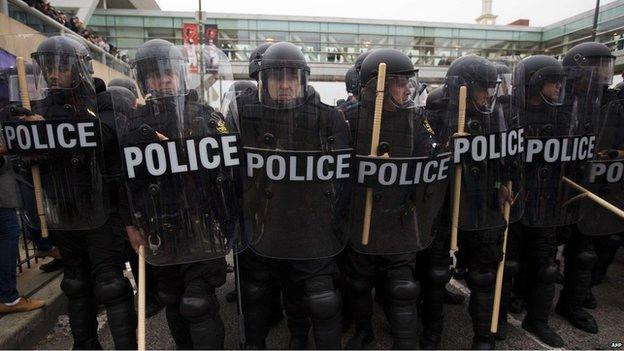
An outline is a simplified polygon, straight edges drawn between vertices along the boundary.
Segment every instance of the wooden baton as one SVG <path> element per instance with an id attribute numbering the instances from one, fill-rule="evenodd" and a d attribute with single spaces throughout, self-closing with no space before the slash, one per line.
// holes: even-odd
<path id="1" fill-rule="evenodd" d="M 452 206 L 452 224 L 451 231 L 450 250 L 449 254 L 453 260 L 453 268 L 455 265 L 455 255 L 458 250 L 458 225 L 459 219 L 460 199 L 462 175 L 462 164 L 455 165 L 454 184 L 454 194 Z M 461 86 L 459 91 L 458 126 L 458 134 L 463 134 L 465 130 L 465 120 L 466 106 L 467 90 L 466 86 Z"/>
<path id="2" fill-rule="evenodd" d="M 498 329 L 498 324 L 500 312 L 500 304 L 502 291 L 502 287 L 504 275 L 504 269 L 506 257 L 506 252 L 511 205 L 508 201 L 505 201 L 503 211 L 504 219 L 506 223 L 506 227 L 503 235 L 502 258 L 498 265 L 496 278 L 494 300 L 493 305 L 491 325 L 490 331 L 495 334 Z M 510 180 L 507 184 L 507 188 L 511 197 L 512 191 L 512 183 Z"/>
<path id="3" fill-rule="evenodd" d="M 38 218 L 39 218 L 41 234 L 43 238 L 48 238 L 48 233 L 47 220 L 45 216 L 43 196 L 40 172 L 38 165 L 34 162 L 31 166 L 31 170 Z M 27 83 L 25 66 L 23 57 L 16 57 L 16 65 L 18 76 L 18 80 L 20 96 L 23 107 L 29 110 L 31 109 Z"/>
<path id="4" fill-rule="evenodd" d="M 375 106 L 372 130 L 370 156 L 377 156 L 377 150 L 379 143 L 384 96 L 385 90 L 386 64 L 382 62 L 379 64 L 378 69 L 376 92 Z M 373 190 L 370 188 L 366 188 L 366 198 L 364 218 L 362 233 L 362 239 L 361 241 L 363 245 L 368 245 L 370 234 L 370 228 L 372 212 L 372 204 Z"/>

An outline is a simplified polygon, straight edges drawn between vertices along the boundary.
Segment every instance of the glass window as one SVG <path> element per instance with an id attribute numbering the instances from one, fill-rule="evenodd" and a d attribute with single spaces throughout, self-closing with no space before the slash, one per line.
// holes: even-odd
<path id="1" fill-rule="evenodd" d="M 287 32 L 267 31 L 259 31 L 257 32 L 258 40 L 262 41 L 273 42 L 286 41 L 287 39 Z"/>
<path id="2" fill-rule="evenodd" d="M 359 33 L 362 34 L 379 34 L 384 35 L 388 34 L 388 30 L 387 26 L 383 25 L 374 25 L 360 24 L 359 27 Z"/>
<path id="3" fill-rule="evenodd" d="M 289 22 L 289 29 L 290 31 L 299 32 L 320 32 L 320 23 L 308 22 Z"/>
<path id="4" fill-rule="evenodd" d="M 172 18 L 164 17 L 144 17 L 144 23 L 145 27 L 159 27 L 172 28 L 173 24 L 173 20 Z"/>
<path id="5" fill-rule="evenodd" d="M 277 30 L 288 31 L 288 22 L 284 21 L 274 21 L 258 20 L 257 23 L 257 29 L 261 31 L 270 30 Z"/>
<path id="6" fill-rule="evenodd" d="M 117 26 L 138 27 L 143 27 L 143 17 L 123 16 L 119 16 L 115 17 L 115 25 Z"/>
<path id="7" fill-rule="evenodd" d="M 355 24 L 332 23 L 328 23 L 328 32 L 331 33 L 357 33 L 358 31 L 358 26 Z"/>
<path id="8" fill-rule="evenodd" d="M 96 15 L 92 15 L 90 19 L 89 18 L 88 26 L 105 26 L 106 24 L 106 17 L 104 16 Z"/>

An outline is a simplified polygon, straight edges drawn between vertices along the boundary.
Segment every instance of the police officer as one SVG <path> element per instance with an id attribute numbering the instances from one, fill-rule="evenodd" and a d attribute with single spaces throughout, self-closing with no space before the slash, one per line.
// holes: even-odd
<path id="1" fill-rule="evenodd" d="M 603 44 L 591 42 L 576 45 L 566 53 L 562 62 L 564 68 L 568 74 L 566 89 L 566 107 L 572 115 L 577 116 L 579 125 L 587 129 L 589 134 L 593 129 L 593 124 L 600 114 L 600 102 L 605 91 L 612 79 L 614 57 L 608 47 Z M 567 319 L 573 326 L 589 333 L 598 333 L 598 326 L 593 316 L 582 307 L 583 302 L 589 295 L 591 290 L 592 271 L 598 259 L 592 237 L 582 234 L 576 225 L 569 226 L 570 234 L 566 242 L 564 251 L 565 265 L 563 287 L 555 311 Z"/>
<path id="2" fill-rule="evenodd" d="M 179 255 L 202 252 L 189 248 L 193 241 L 188 242 L 178 233 L 171 233 L 166 237 L 154 239 L 150 236 L 147 241 L 133 224 L 131 218 L 125 218 L 126 230 L 133 248 L 138 251 L 139 245 L 149 242 L 151 247 L 156 241 L 159 245 L 150 250 L 162 250 L 153 254 L 152 259 L 162 261 L 157 273 L 158 298 L 165 307 L 167 320 L 171 334 L 178 348 L 185 349 L 216 349 L 223 348 L 224 336 L 223 322 L 219 314 L 219 304 L 215 295 L 215 289 L 223 285 L 226 279 L 226 263 L 223 257 L 203 261 L 199 255 L 185 261 L 193 263 L 169 264 L 168 260 L 175 262 L 181 258 L 174 252 L 183 252 Z M 135 59 L 135 69 L 139 87 L 146 98 L 146 104 L 138 108 L 134 122 L 141 124 L 138 137 L 150 138 L 144 141 L 154 141 L 180 137 L 180 133 L 215 134 L 223 133 L 227 131 L 222 117 L 211 108 L 198 102 L 194 99 L 187 85 L 186 67 L 187 63 L 180 50 L 168 41 L 160 39 L 153 39 L 140 46 Z M 167 196 L 172 196 L 171 203 L 178 204 L 180 194 L 174 190 L 160 189 L 158 196 L 164 197 L 162 203 L 168 203 Z M 130 189 L 130 196 L 137 200 L 153 188 L 136 186 Z M 160 229 L 145 223 L 146 235 L 157 235 Z M 179 183 L 172 178 L 170 183 L 164 179 L 160 187 L 174 186 Z M 175 219 L 175 212 L 170 214 L 158 212 L 154 216 L 170 216 Z M 183 224 L 177 224 L 170 225 L 176 228 L 185 228 Z M 193 132 L 187 128 L 192 125 L 197 126 Z M 210 206 L 220 206 L 220 200 Z M 144 213 L 150 209 L 140 208 Z M 226 229 L 226 223 L 219 224 Z M 214 233 L 201 233 L 209 236 Z M 188 120 L 179 122 L 179 118 Z M 187 130 L 180 130 L 185 125 Z M 219 216 L 214 220 L 222 220 Z M 215 208 L 216 214 L 220 210 Z M 167 209 L 155 209 L 161 211 Z"/>
<path id="3" fill-rule="evenodd" d="M 411 247 L 416 241 L 409 243 L 398 243 L 389 238 L 393 236 L 410 237 L 417 236 L 419 229 L 411 226 L 414 213 L 409 201 L 420 201 L 410 191 L 402 189 L 380 191 L 375 206 L 389 212 L 383 218 L 377 215 L 370 221 L 376 223 L 371 232 L 376 241 L 366 246 L 360 245 L 361 222 L 352 220 L 351 227 L 356 234 L 351 236 L 350 246 L 347 250 L 344 265 L 349 312 L 355 325 L 355 333 L 345 346 L 350 349 L 363 349 L 374 340 L 371 321 L 373 308 L 373 299 L 371 293 L 376 277 L 383 277 L 384 303 L 393 338 L 393 348 L 417 348 L 417 317 L 416 302 L 420 288 L 418 283 L 414 280 L 415 252 L 423 247 Z M 398 50 L 390 49 L 377 49 L 364 59 L 360 71 L 361 87 L 360 103 L 345 113 L 351 129 L 351 136 L 357 153 L 367 155 L 370 151 L 370 139 L 375 99 L 378 65 L 384 61 L 386 65 L 386 94 L 383 105 L 383 121 L 381 126 L 380 141 L 382 145 L 389 145 L 388 150 L 382 151 L 393 157 L 407 157 L 430 155 L 433 150 L 433 135 L 426 121 L 421 121 L 416 112 L 416 103 L 412 100 L 413 92 L 410 88 L 410 79 L 417 71 L 409 58 Z M 357 212 L 356 219 L 362 210 L 362 197 L 356 193 L 363 188 L 357 186 L 353 209 Z M 384 226 L 388 234 L 376 229 Z M 391 244 L 384 247 L 383 241 Z M 411 233 L 398 233 L 404 230 Z M 391 203 L 394 207 L 386 208 Z"/>
<path id="4" fill-rule="evenodd" d="M 117 349 L 136 349 L 136 318 L 132 288 L 130 282 L 123 274 L 125 258 L 123 237 L 114 232 L 109 221 L 105 219 L 105 223 L 96 229 L 84 230 L 51 230 L 50 235 L 63 256 L 64 275 L 60 286 L 68 299 L 68 311 L 75 349 L 101 348 L 98 339 L 98 323 L 96 318 L 99 304 L 104 304 L 107 311 L 109 327 Z M 39 66 L 48 88 L 48 96 L 32 108 L 40 113 L 25 119 L 32 120 L 65 118 L 88 119 L 95 117 L 95 88 L 91 76 L 92 68 L 87 49 L 78 41 L 63 36 L 49 37 L 41 42 L 32 57 Z M 89 156 L 83 157 L 74 153 L 71 162 L 68 155 L 60 155 L 40 162 L 42 180 L 47 176 L 53 177 L 53 168 L 48 167 L 46 163 L 64 164 L 70 170 L 72 161 L 89 162 Z M 109 150 L 115 139 L 113 129 L 103 123 L 101 127 L 104 150 Z M 81 165 L 82 179 L 74 179 L 77 184 L 94 175 L 87 173 L 91 166 Z M 108 218 L 108 213 L 93 214 L 93 217 Z M 83 207 L 79 216 L 86 216 L 88 209 Z M 80 171 L 74 167 L 75 172 Z"/>
<path id="5" fill-rule="evenodd" d="M 449 253 L 451 224 L 450 205 L 450 192 L 446 189 L 445 203 L 434 222 L 434 238 L 432 243 L 428 248 L 417 253 L 417 260 L 416 275 L 421 283 L 422 289 L 419 307 L 424 328 L 420 337 L 419 344 L 422 349 L 437 349 L 440 345 L 443 326 L 443 303 L 462 304 L 464 300 L 463 296 L 450 291 L 445 286 L 450 280 L 452 272 L 449 268 L 452 263 Z M 446 120 L 448 101 L 444 99 L 444 87 L 438 87 L 427 95 L 426 104 L 422 118 L 426 119 L 431 126 L 439 143 L 447 144 L 449 136 L 449 126 Z"/>
<path id="6" fill-rule="evenodd" d="M 324 247 L 328 233 L 317 230 L 315 234 L 316 239 L 297 237 L 297 228 L 288 228 L 287 233 L 281 226 L 283 222 L 295 218 L 282 213 L 284 206 L 295 211 L 300 203 L 320 196 L 327 200 L 326 194 L 311 189 L 304 194 L 300 194 L 299 203 L 290 202 L 292 193 L 287 183 L 270 184 L 260 193 L 250 193 L 247 201 L 257 201 L 264 204 L 261 211 L 250 215 L 255 221 L 261 221 L 268 226 L 255 227 L 250 248 L 240 255 L 242 299 L 247 346 L 251 348 L 266 348 L 265 340 L 268 334 L 270 307 L 266 302 L 271 290 L 270 283 L 277 278 L 283 290 L 284 305 L 289 317 L 288 327 L 291 333 L 290 348 L 306 349 L 310 319 L 312 323 L 315 346 L 319 349 L 341 349 L 341 301 L 332 281 L 339 271 L 332 257 L 337 247 Z M 326 140 L 331 137 L 333 148 L 345 148 L 348 144 L 348 136 L 345 122 L 336 111 L 320 102 L 320 97 L 308 85 L 309 67 L 300 49 L 291 43 L 282 42 L 271 45 L 262 56 L 258 75 L 259 85 L 257 94 L 241 96 L 237 101 L 240 130 L 244 147 L 295 150 L 314 150 L 327 147 Z M 304 257 L 306 253 L 317 251 L 330 258 Z M 308 240 L 299 253 L 291 244 L 296 244 L 301 240 Z M 252 203 L 246 203 L 246 211 L 255 211 Z M 248 191 L 255 191 L 255 182 L 247 187 Z M 285 251 L 280 250 L 284 243 L 292 248 Z M 271 221 L 276 215 L 283 220 L 277 222 Z M 305 208 L 307 214 L 319 209 Z M 263 184 L 261 179 L 256 179 L 257 184 Z M 253 194 L 261 194 L 257 200 Z"/>
<path id="7" fill-rule="evenodd" d="M 535 219 L 511 224 L 508 244 L 505 275 L 520 271 L 522 273 L 514 280 L 514 290 L 527 301 L 527 313 L 522 324 L 524 329 L 534 334 L 543 342 L 553 347 L 563 347 L 563 339 L 548 324 L 549 317 L 553 302 L 558 268 L 555 262 L 557 247 L 555 227 L 551 225 L 542 225 Z M 556 125 L 562 113 L 562 86 L 565 82 L 565 75 L 562 65 L 554 58 L 542 55 L 533 55 L 519 62 L 514 73 L 514 107 L 523 123 L 528 137 L 549 137 L 549 129 Z M 539 178 L 532 176 L 542 168 L 527 165 L 527 188 L 536 189 L 530 183 L 537 182 Z M 527 213 L 532 213 L 533 205 L 528 205 Z M 508 310 L 501 308 L 501 319 Z M 545 216 L 547 213 L 539 214 L 536 216 Z"/>
<path id="8" fill-rule="evenodd" d="M 468 273 L 466 281 L 471 291 L 469 309 L 472 320 L 474 334 L 472 344 L 473 349 L 494 349 L 494 337 L 490 331 L 497 265 L 502 258 L 502 236 L 505 224 L 499 205 L 503 201 L 511 201 L 511 195 L 506 186 L 508 175 L 515 173 L 506 169 L 511 167 L 508 161 L 504 164 L 494 164 L 486 168 L 487 164 L 473 163 L 464 165 L 466 175 L 463 178 L 460 220 L 459 227 L 470 230 L 460 230 L 460 251 L 465 260 Z M 473 135 L 496 133 L 513 127 L 508 120 L 510 115 L 497 115 L 496 100 L 500 81 L 495 65 L 486 59 L 475 56 L 464 56 L 454 61 L 448 69 L 445 84 L 445 98 L 449 99 L 448 112 L 452 114 L 451 118 L 456 118 L 458 107 L 457 97 L 460 86 L 465 85 L 468 93 L 466 105 L 466 133 Z M 499 196 L 488 196 L 495 193 Z"/>

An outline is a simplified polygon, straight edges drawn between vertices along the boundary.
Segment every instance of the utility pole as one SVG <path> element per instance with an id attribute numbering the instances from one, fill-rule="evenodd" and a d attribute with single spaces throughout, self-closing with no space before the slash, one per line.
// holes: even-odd
<path id="1" fill-rule="evenodd" d="M 596 41 L 597 30 L 598 22 L 599 10 L 600 4 L 600 0 L 596 0 L 596 4 L 594 16 L 593 27 L 591 40 L 594 41 Z"/>
<path id="2" fill-rule="evenodd" d="M 206 101 L 204 86 L 204 70 L 203 55 L 204 33 L 203 28 L 202 7 L 201 0 L 198 0 L 198 6 L 199 10 L 198 15 L 198 31 L 199 43 L 198 47 L 199 53 L 199 64 L 198 66 L 200 78 L 200 87 L 201 97 L 202 101 Z"/>

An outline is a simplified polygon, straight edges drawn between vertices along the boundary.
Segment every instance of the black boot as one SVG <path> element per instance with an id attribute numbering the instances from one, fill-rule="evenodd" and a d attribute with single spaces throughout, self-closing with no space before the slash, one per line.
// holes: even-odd
<path id="1" fill-rule="evenodd" d="M 69 299 L 68 304 L 68 311 L 71 330 L 74 341 L 72 349 L 76 350 L 87 349 L 102 349 L 98 339 L 97 329 L 98 325 L 97 320 L 97 303 L 94 296 L 74 299 Z"/>
<path id="2" fill-rule="evenodd" d="M 561 347 L 565 344 L 563 340 L 545 321 L 538 321 L 525 318 L 522 323 L 522 328 L 531 333 L 535 335 L 539 340 L 552 347 Z"/>
<path id="3" fill-rule="evenodd" d="M 593 310 L 597 308 L 597 301 L 593 294 L 594 293 L 590 290 L 589 294 L 587 296 L 584 300 L 582 304 L 582 307 Z"/>
<path id="4" fill-rule="evenodd" d="M 290 332 L 289 349 L 293 350 L 295 349 L 302 350 L 309 349 L 309 337 L 308 337 L 311 326 L 310 322 L 307 318 L 297 319 L 289 317 L 288 320 L 288 328 Z"/>
<path id="5" fill-rule="evenodd" d="M 420 337 L 419 344 L 421 349 L 430 350 L 435 350 L 439 349 L 441 341 L 441 335 L 440 333 L 424 329 Z"/>
<path id="6" fill-rule="evenodd" d="M 475 335 L 472 342 L 471 349 L 476 350 L 491 350 L 495 349 L 495 342 L 493 336 L 479 336 Z"/>
<path id="7" fill-rule="evenodd" d="M 567 305 L 560 299 L 555 309 L 556 312 L 565 318 L 574 326 L 579 329 L 589 333 L 596 334 L 598 333 L 598 327 L 596 322 L 593 316 L 581 307 L 575 307 Z"/>
<path id="8" fill-rule="evenodd" d="M 348 341 L 345 348 L 351 350 L 362 350 L 367 349 L 370 343 L 374 342 L 374 334 L 372 329 L 356 329 L 354 334 Z"/>

